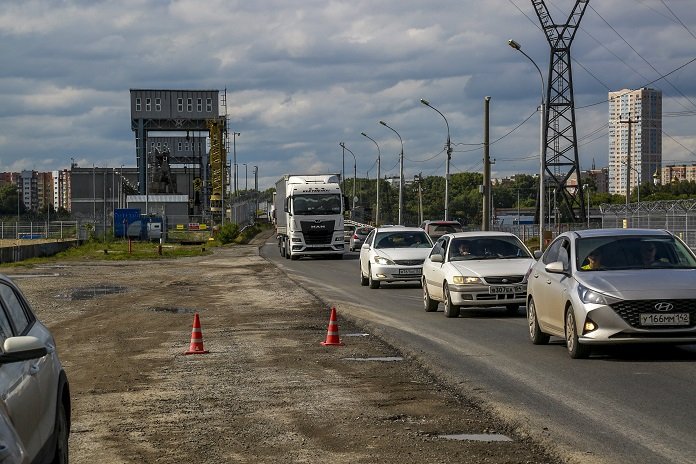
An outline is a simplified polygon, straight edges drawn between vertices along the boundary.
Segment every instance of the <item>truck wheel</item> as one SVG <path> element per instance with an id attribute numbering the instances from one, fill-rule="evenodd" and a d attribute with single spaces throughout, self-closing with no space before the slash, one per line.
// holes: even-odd
<path id="1" fill-rule="evenodd" d="M 279 253 L 281 257 L 285 257 L 285 252 L 284 243 L 283 245 L 282 241 L 279 241 L 278 247 L 279 249 Z"/>

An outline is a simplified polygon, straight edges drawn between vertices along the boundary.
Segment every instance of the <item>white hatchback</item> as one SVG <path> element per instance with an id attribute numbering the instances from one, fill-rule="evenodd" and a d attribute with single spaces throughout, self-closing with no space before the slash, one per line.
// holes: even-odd
<path id="1" fill-rule="evenodd" d="M 70 428 L 70 399 L 68 381 L 57 354 L 55 341 L 49 330 L 37 320 L 26 300 L 17 286 L 6 276 L 0 275 L 0 406 L 11 421 L 30 462 L 49 462 L 59 464 L 68 463 L 68 440 Z"/>
<path id="2" fill-rule="evenodd" d="M 372 230 L 361 247 L 360 252 L 360 282 L 363 286 L 368 285 L 373 289 L 379 288 L 381 282 L 398 282 L 413 281 L 420 282 L 423 262 L 432 247 L 432 241 L 423 229 L 416 227 L 391 226 L 376 228 Z"/>
<path id="3" fill-rule="evenodd" d="M 511 233 L 490 231 L 450 233 L 439 238 L 424 263 L 422 280 L 424 309 L 429 312 L 436 311 L 440 301 L 444 302 L 444 312 L 446 317 L 459 317 L 461 306 L 472 307 L 490 307 L 503 306 L 512 314 L 517 313 L 519 306 L 525 302 L 527 287 L 526 274 L 535 261 L 530 251 L 518 237 Z"/>

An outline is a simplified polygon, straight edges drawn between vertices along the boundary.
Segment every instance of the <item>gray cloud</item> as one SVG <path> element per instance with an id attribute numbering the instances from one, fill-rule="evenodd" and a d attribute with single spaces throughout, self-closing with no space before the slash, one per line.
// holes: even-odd
<path id="1" fill-rule="evenodd" d="M 111 0 L 99 1 L 5 1 L 0 16 L 0 53 L 4 60 L 0 73 L 0 170 L 67 168 L 72 157 L 84 165 L 135 165 L 134 136 L 130 129 L 129 88 L 226 89 L 231 128 L 243 134 L 237 139 L 238 162 L 259 166 L 261 187 L 270 186 L 282 173 L 292 170 L 340 171 L 342 163 L 339 142 L 343 141 L 357 155 L 358 173 L 362 176 L 374 165 L 376 147 L 359 133 L 365 131 L 381 145 L 384 173 L 395 174 L 400 144 L 395 134 L 377 123 L 385 119 L 403 137 L 406 173 L 444 174 L 445 121 L 418 101 L 425 97 L 447 117 L 454 144 L 453 171 L 480 168 L 481 151 L 470 145 L 482 142 L 483 97 L 491 96 L 491 140 L 501 138 L 534 112 L 541 96 L 537 70 L 523 56 L 506 45 L 508 38 L 515 38 L 547 74 L 549 48 L 530 2 L 524 0 L 350 1 L 181 1 Z M 696 12 L 687 1 L 619 0 L 590 3 L 572 49 L 579 137 L 590 134 L 607 123 L 606 100 L 608 90 L 641 86 L 693 59 L 695 39 L 665 7 L 665 3 L 692 32 L 696 32 Z M 495 176 L 538 171 L 538 114 L 514 132 L 491 146 Z M 696 63 L 668 77 L 676 89 L 664 80 L 651 85 L 664 91 L 664 112 L 696 111 Z M 664 118 L 664 130 L 688 149 L 665 137 L 664 159 L 693 161 L 696 144 L 692 116 Z M 607 165 L 607 139 L 600 132 L 580 143 L 581 168 Z M 575 2 L 570 0 L 546 0 L 554 20 L 564 21 Z"/>

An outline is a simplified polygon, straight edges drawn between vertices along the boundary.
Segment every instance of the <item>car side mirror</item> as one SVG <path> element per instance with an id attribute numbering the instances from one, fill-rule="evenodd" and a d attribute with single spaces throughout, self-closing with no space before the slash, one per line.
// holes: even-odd
<path id="1" fill-rule="evenodd" d="M 47 354 L 48 350 L 41 340 L 36 337 L 30 336 L 19 336 L 6 339 L 3 345 L 4 352 L 0 355 L 0 364 L 12 363 L 41 358 Z"/>
<path id="2" fill-rule="evenodd" d="M 542 256 L 543 252 L 542 250 L 534 250 L 533 253 L 533 258 L 537 260 Z"/>
<path id="3" fill-rule="evenodd" d="M 562 274 L 566 274 L 566 271 L 563 262 L 559 261 L 558 261 L 547 264 L 545 267 L 545 270 L 550 273 Z"/>
<path id="4" fill-rule="evenodd" d="M 436 263 L 441 263 L 444 261 L 443 256 L 444 255 L 438 254 L 434 254 L 430 256 L 430 261 Z"/>

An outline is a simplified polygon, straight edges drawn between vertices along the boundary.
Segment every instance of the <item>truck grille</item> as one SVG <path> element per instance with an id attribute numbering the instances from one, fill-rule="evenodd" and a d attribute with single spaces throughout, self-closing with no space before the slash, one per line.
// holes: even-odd
<path id="1" fill-rule="evenodd" d="M 305 243 L 309 245 L 324 244 L 331 245 L 335 225 L 334 221 L 328 220 L 330 221 L 301 221 L 301 229 L 304 237 Z"/>

